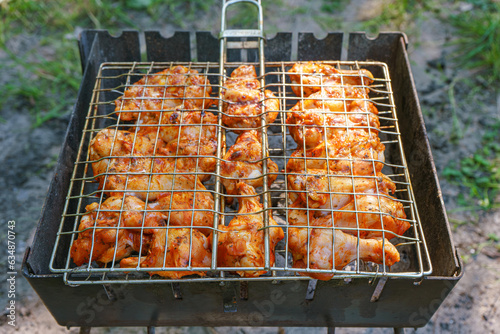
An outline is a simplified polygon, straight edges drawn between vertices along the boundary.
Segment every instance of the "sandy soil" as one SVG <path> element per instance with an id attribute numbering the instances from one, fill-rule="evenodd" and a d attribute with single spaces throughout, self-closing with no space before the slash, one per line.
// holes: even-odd
<path id="1" fill-rule="evenodd" d="M 439 20 L 428 16 L 405 30 L 410 38 L 410 56 L 414 75 L 438 172 L 442 171 L 447 164 L 469 155 L 479 147 L 485 119 L 500 119 L 500 93 L 487 89 L 482 90 L 477 98 L 487 106 L 479 111 L 472 102 L 460 101 L 463 107 L 458 116 L 464 127 L 464 138 L 456 142 L 450 142 L 450 135 L 454 129 L 451 121 L 448 91 L 454 77 L 468 75 L 447 59 L 451 49 L 445 45 L 453 36 L 453 31 Z M 488 239 L 489 234 L 500 235 L 500 211 L 482 212 L 479 216 L 455 211 L 458 207 L 457 200 L 460 188 L 440 179 L 446 205 L 452 219 L 470 222 L 453 227 L 453 236 L 460 255 L 464 260 L 465 274 L 453 291 L 436 312 L 427 326 L 408 332 L 425 333 L 495 333 L 500 326 L 500 253 Z M 44 199 L 68 121 L 67 117 L 50 121 L 36 128 L 32 128 L 32 120 L 25 106 L 14 110 L 5 105 L 0 113 L 5 122 L 0 123 L 0 213 L 2 222 L 15 219 L 17 236 L 17 263 L 20 267 L 24 251 L 31 241 Z M 18 318 L 16 328 L 11 328 L 5 321 L 5 315 L 0 320 L 0 333 L 15 331 L 22 333 L 76 333 L 77 329 L 68 330 L 57 325 L 40 300 L 19 273 L 17 283 Z M 288 19 L 271 18 L 264 24 L 274 31 L 310 31 L 324 36 L 321 26 L 310 18 L 317 12 L 317 2 L 313 3 L 309 13 L 303 13 Z M 157 333 L 301 333 L 303 329 L 289 328 L 262 328 L 255 330 L 244 328 L 158 328 Z M 368 9 L 360 13 L 358 9 L 361 1 L 354 1 L 344 10 L 354 22 L 358 19 L 377 14 L 381 1 L 373 1 Z M 9 41 L 9 47 L 18 53 L 40 43 L 36 36 L 21 36 L 16 40 Z M 93 333 L 145 332 L 144 328 L 116 329 L 93 329 Z M 339 328 L 338 332 L 373 333 L 391 333 L 392 329 L 367 329 L 347 330 Z M 203 23 L 198 22 L 183 29 L 202 30 L 215 30 Z M 457 83 L 455 89 L 457 100 L 466 95 L 467 88 Z M 5 286 L 1 286 L 0 305 L 6 305 L 7 300 Z M 166 35 L 170 35 L 176 27 L 164 25 L 159 28 Z M 6 231 L 0 231 L 0 248 L 5 249 Z M 146 18 L 139 18 L 146 30 L 155 25 Z M 9 81 L 9 72 L 0 77 L 0 86 Z M 326 333 L 326 328 L 309 329 L 313 333 Z M 7 272 L 6 263 L 2 260 L 0 267 L 2 273 Z M 0 60 L 7 60 L 6 55 L 0 52 Z M 289 1 L 290 6 L 297 5 L 299 1 Z M 347 30 L 350 22 L 346 22 Z"/>

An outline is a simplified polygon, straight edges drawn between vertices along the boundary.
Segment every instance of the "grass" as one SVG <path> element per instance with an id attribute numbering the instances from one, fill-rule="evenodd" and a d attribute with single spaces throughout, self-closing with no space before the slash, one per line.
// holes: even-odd
<path id="1" fill-rule="evenodd" d="M 137 15 L 146 14 L 157 20 L 167 20 L 181 25 L 184 20 L 195 20 L 197 10 L 208 10 L 216 0 L 197 0 L 188 2 L 179 0 L 101 0 L 70 1 L 58 0 L 40 1 L 36 0 L 12 0 L 8 1 L 0 1 L 1 18 L 0 23 L 0 47 L 8 55 L 0 65 L 0 71 L 14 71 L 18 80 L 6 82 L 0 91 L 0 108 L 8 106 L 19 110 L 28 109 L 33 117 L 33 126 L 38 126 L 51 119 L 60 117 L 70 112 L 75 99 L 81 78 L 79 53 L 76 40 L 72 35 L 77 27 L 88 29 L 108 29 L 112 35 L 124 29 L 139 29 L 134 20 Z M 36 36 L 37 43 L 13 51 L 10 44 L 14 37 Z"/>
<path id="2" fill-rule="evenodd" d="M 385 4 L 380 13 L 380 14 L 368 19 L 361 23 L 361 29 L 373 34 L 377 34 L 382 30 L 388 29 L 405 30 L 406 26 L 415 20 L 419 13 L 420 7 L 417 1 L 413 0 L 393 0 Z"/>
<path id="3" fill-rule="evenodd" d="M 470 0 L 466 2 L 472 6 L 470 10 L 462 12 L 458 14 L 450 15 L 450 23 L 456 28 L 458 37 L 453 43 L 458 47 L 458 51 L 455 56 L 455 60 L 461 65 L 469 69 L 474 69 L 478 70 L 486 77 L 490 84 L 500 86 L 500 2 L 492 0 Z"/>
<path id="4" fill-rule="evenodd" d="M 463 209 L 474 209 L 478 207 L 482 209 L 487 210 L 500 207 L 496 202 L 500 187 L 500 120 L 488 130 L 483 137 L 483 146 L 470 156 L 465 158 L 458 163 L 446 167 L 443 171 L 443 175 L 452 183 L 460 186 L 468 190 L 468 194 L 461 194 L 458 199 Z M 470 203 L 471 199 L 475 201 L 476 205 L 471 207 Z"/>

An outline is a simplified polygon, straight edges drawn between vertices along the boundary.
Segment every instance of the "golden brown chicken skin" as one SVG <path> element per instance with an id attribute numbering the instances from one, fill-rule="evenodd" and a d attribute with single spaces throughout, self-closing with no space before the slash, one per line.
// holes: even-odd
<path id="1" fill-rule="evenodd" d="M 156 140 L 158 155 L 168 157 L 176 171 L 195 173 L 203 181 L 207 180 L 215 170 L 216 165 L 217 145 L 217 116 L 210 112 L 202 111 L 183 110 L 178 108 L 170 112 L 164 112 L 160 118 L 152 119 L 145 123 L 131 128 L 131 131 L 138 129 L 136 134 Z"/>
<path id="2" fill-rule="evenodd" d="M 352 201 L 355 194 L 370 193 L 382 193 L 387 194 L 395 191 L 395 184 L 388 177 L 379 172 L 376 177 L 372 176 L 355 176 L 339 174 L 333 174 L 327 175 L 325 170 L 312 169 L 304 173 L 288 175 L 288 194 L 293 203 L 299 199 L 304 207 L 313 208 L 324 210 L 335 210 L 340 209 Z"/>
<path id="3" fill-rule="evenodd" d="M 206 276 L 206 272 L 197 268 L 209 268 L 211 264 L 211 250 L 210 239 L 200 232 L 195 229 L 181 228 L 170 228 L 168 229 L 163 226 L 159 226 L 154 232 L 150 246 L 146 256 L 125 258 L 120 261 L 120 268 L 148 268 L 161 269 L 149 272 L 150 276 L 157 275 L 173 279 L 179 279 L 185 276 L 193 275 Z M 169 270 L 169 268 L 186 268 L 186 270 Z"/>
<path id="4" fill-rule="evenodd" d="M 340 270 L 352 261 L 358 259 L 391 266 L 400 260 L 400 255 L 396 248 L 386 239 L 377 238 L 367 239 L 359 239 L 355 236 L 345 233 L 338 229 L 332 229 L 331 220 L 318 218 L 308 217 L 305 210 L 295 209 L 295 213 L 290 215 L 289 224 L 292 226 L 299 226 L 288 228 L 288 248 L 292 255 L 293 259 L 293 264 L 295 268 L 305 268 L 321 270 L 330 270 L 335 269 Z M 330 280 L 335 274 L 326 272 L 309 273 L 301 272 L 301 274 L 320 280 Z M 359 254 L 357 249 L 359 243 Z"/>
<path id="5" fill-rule="evenodd" d="M 344 184 L 351 182 L 351 190 L 353 182 L 361 182 L 355 179 L 359 176 L 365 176 L 369 177 L 378 176 L 384 165 L 384 146 L 376 135 L 372 134 L 363 141 L 359 141 L 364 135 L 356 136 L 351 132 L 349 136 L 345 136 L 340 139 L 336 138 L 337 141 L 324 142 L 312 149 L 307 150 L 300 148 L 293 152 L 286 166 L 288 188 L 293 202 L 298 195 L 310 207 L 327 207 L 332 197 L 327 193 L 334 192 L 340 182 L 344 190 Z M 346 178 L 353 175 L 352 179 Z M 338 198 L 332 201 L 337 202 Z"/>
<path id="6" fill-rule="evenodd" d="M 339 110 L 336 101 L 320 100 L 306 100 L 298 102 L 287 114 L 286 124 L 291 136 L 298 145 L 303 147 L 310 148 L 314 147 L 326 140 L 330 140 L 347 132 L 355 130 L 378 134 L 380 123 L 375 111 L 378 112 L 371 102 L 360 100 L 349 101 L 345 110 Z"/>
<path id="7" fill-rule="evenodd" d="M 224 184 L 227 194 L 232 195 L 237 194 L 237 183 L 241 181 L 255 188 L 262 186 L 264 181 L 263 171 L 262 147 L 260 134 L 254 130 L 250 130 L 240 134 L 236 140 L 235 144 L 231 146 L 224 156 L 221 165 L 220 173 L 222 177 L 222 183 Z M 268 186 L 270 185 L 277 179 L 278 166 L 271 159 L 267 159 Z M 232 198 L 227 196 L 226 200 L 232 203 Z"/>
<path id="8" fill-rule="evenodd" d="M 365 238 L 384 237 L 388 239 L 403 235 L 411 226 L 406 217 L 403 204 L 399 201 L 386 193 L 381 192 L 377 194 L 366 194 L 358 195 L 353 200 L 338 211 L 334 213 L 333 218 L 335 222 L 335 226 L 341 227 L 353 228 L 350 230 L 345 229 L 344 232 Z M 331 219 L 331 217 L 325 217 L 323 220 Z"/>
<path id="9" fill-rule="evenodd" d="M 120 196 L 124 194 L 133 195 L 143 200 L 155 200 L 159 193 L 170 190 L 193 189 L 197 181 L 196 177 L 187 173 L 183 174 L 178 171 L 174 176 L 175 160 L 154 156 L 155 146 L 147 137 L 140 136 L 126 131 L 110 129 L 104 129 L 99 132 L 90 144 L 90 153 L 89 157 L 92 162 L 93 173 L 102 190 L 109 196 Z"/>
<path id="10" fill-rule="evenodd" d="M 214 221 L 214 200 L 212 195 L 198 179 L 194 189 L 183 189 L 183 191 L 177 191 L 162 193 L 159 194 L 156 202 L 150 203 L 148 207 L 153 210 L 161 210 L 164 214 L 170 225 L 175 226 L 184 226 L 207 227 L 196 229 L 207 235 L 211 234 Z"/>
<path id="11" fill-rule="evenodd" d="M 390 266 L 399 261 L 400 257 L 399 253 L 395 247 L 386 239 L 359 239 L 356 237 L 338 230 L 315 228 L 288 228 L 288 241 L 289 249 L 293 257 L 293 266 L 296 268 L 307 268 L 321 270 L 332 270 L 333 268 L 340 270 L 352 261 L 358 259 L 376 263 L 383 264 L 385 259 L 385 265 Z M 299 274 L 322 280 L 330 280 L 334 275 L 333 273 L 311 273 L 302 272 Z M 359 254 L 357 250 L 358 239 L 359 241 Z M 335 247 L 332 255 L 332 243 Z"/>
<path id="12" fill-rule="evenodd" d="M 152 229 L 147 227 L 154 227 L 162 223 L 167 218 L 160 212 L 146 212 L 146 204 L 132 195 L 123 197 L 110 197 L 101 204 L 93 203 L 86 207 L 87 213 L 83 216 L 79 225 L 79 233 L 71 248 L 71 257 L 74 263 L 78 266 L 95 261 L 102 263 L 117 261 L 129 255 L 133 252 L 146 252 L 150 241 L 148 235 L 152 233 Z M 141 238 L 143 239 L 141 248 Z"/>
<path id="13" fill-rule="evenodd" d="M 134 121 L 146 118 L 158 118 L 160 110 L 172 110 L 179 106 L 186 109 L 200 109 L 209 107 L 213 102 L 209 97 L 212 91 L 212 89 L 206 76 L 199 74 L 198 71 L 181 66 L 176 66 L 157 73 L 149 74 L 145 76 L 125 90 L 123 95 L 115 101 L 115 111 L 122 121 Z"/>
<path id="14" fill-rule="evenodd" d="M 273 123 L 278 115 L 279 107 L 279 101 L 270 90 L 262 91 L 253 66 L 242 65 L 233 71 L 230 78 L 225 82 L 222 94 L 222 98 L 224 102 L 222 120 L 225 125 L 235 131 L 240 131 L 240 129 L 256 129 L 262 126 L 261 118 L 264 117 L 267 124 Z"/>
<path id="15" fill-rule="evenodd" d="M 231 220 L 228 226 L 219 225 L 218 241 L 218 251 L 217 262 L 219 267 L 265 267 L 265 236 L 263 216 L 262 212 L 258 212 L 264 209 L 256 193 L 254 188 L 241 181 L 237 186 L 240 195 L 253 197 L 240 197 L 238 215 Z M 284 238 L 284 233 L 281 227 L 275 222 L 270 212 L 269 219 L 269 251 L 270 265 L 273 266 L 275 259 L 275 247 L 278 242 Z M 236 270 L 236 273 L 242 277 L 258 277 L 268 272 L 264 270 Z"/>
<path id="16" fill-rule="evenodd" d="M 340 94 L 345 97 L 359 97 L 366 96 L 369 91 L 367 87 L 373 82 L 373 75 L 367 69 L 353 70 L 344 70 L 338 69 L 333 66 L 325 64 L 312 62 L 297 63 L 288 71 L 292 84 L 292 89 L 296 96 L 305 97 L 322 90 L 323 87 L 346 87 Z"/>

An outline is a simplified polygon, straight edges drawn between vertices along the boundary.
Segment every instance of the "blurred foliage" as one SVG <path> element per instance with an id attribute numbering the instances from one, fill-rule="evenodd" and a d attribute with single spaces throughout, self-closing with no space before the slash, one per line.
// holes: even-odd
<path id="1" fill-rule="evenodd" d="M 345 7 L 349 1 L 347 0 L 322 0 L 321 9 L 322 12 L 332 14 L 339 13 L 344 10 Z"/>
<path id="2" fill-rule="evenodd" d="M 450 22 L 457 30 L 458 38 L 453 42 L 458 48 L 455 58 L 458 64 L 470 69 L 479 69 L 492 85 L 494 84 L 500 87 L 500 2 L 492 0 L 470 0 L 466 2 L 470 5 L 469 10 L 462 11 L 457 14 L 450 15 Z"/>
<path id="3" fill-rule="evenodd" d="M 138 14 L 148 15 L 155 20 L 165 17 L 182 27 L 183 20 L 194 20 L 197 10 L 208 10 L 216 0 L 181 1 L 177 0 L 89 0 L 77 1 L 55 0 L 44 1 L 34 0 L 0 0 L 0 7 L 2 18 L 0 22 L 0 46 L 7 55 L 7 59 L 0 64 L 0 71 L 13 74 L 19 79 L 5 83 L 0 91 L 0 108 L 7 106 L 11 108 L 29 109 L 34 118 L 33 126 L 38 126 L 46 121 L 69 113 L 76 98 L 81 76 L 79 53 L 75 33 L 77 27 L 84 29 L 108 29 L 112 35 L 123 29 L 140 29 L 135 22 Z M 35 45 L 11 45 L 14 36 L 19 40 L 29 39 L 29 35 L 37 36 Z"/>
<path id="4" fill-rule="evenodd" d="M 478 206 L 482 209 L 491 209 L 497 207 L 495 201 L 499 193 L 500 187 L 500 121 L 487 130 L 482 141 L 483 146 L 470 156 L 445 168 L 442 173 L 450 182 L 468 189 L 468 194 L 461 194 L 459 201 L 461 205 L 464 209 L 474 209 L 471 205 L 471 199 L 475 199 Z"/>

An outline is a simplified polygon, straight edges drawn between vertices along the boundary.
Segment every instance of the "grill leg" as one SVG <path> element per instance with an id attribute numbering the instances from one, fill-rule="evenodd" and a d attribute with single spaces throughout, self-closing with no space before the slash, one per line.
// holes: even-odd
<path id="1" fill-rule="evenodd" d="M 394 328 L 394 334 L 405 334 L 405 328 Z"/>
<path id="2" fill-rule="evenodd" d="M 153 326 L 148 326 L 147 329 L 147 334 L 155 334 L 155 327 Z"/>
<path id="3" fill-rule="evenodd" d="M 327 334 L 334 334 L 335 332 L 335 327 L 327 327 Z"/>
<path id="4" fill-rule="evenodd" d="M 80 327 L 80 329 L 79 333 L 82 334 L 90 334 L 91 330 L 91 327 Z"/>

